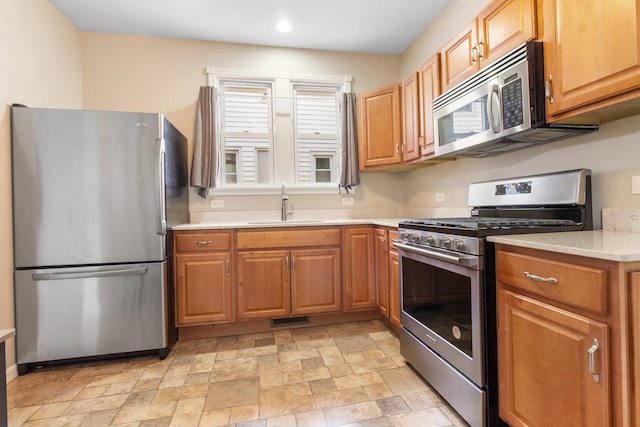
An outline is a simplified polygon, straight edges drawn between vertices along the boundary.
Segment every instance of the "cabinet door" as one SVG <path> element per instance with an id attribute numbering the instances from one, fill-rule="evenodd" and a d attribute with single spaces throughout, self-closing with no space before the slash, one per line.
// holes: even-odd
<path id="1" fill-rule="evenodd" d="M 177 317 L 176 322 L 178 326 L 224 322 L 233 322 L 232 293 L 232 285 L 230 273 L 230 253 L 221 254 L 175 255 L 177 306 Z"/>
<path id="2" fill-rule="evenodd" d="M 358 97 L 358 133 L 360 164 L 361 169 L 378 166 L 396 165 L 402 162 L 400 150 L 401 146 L 401 131 L 400 86 L 396 84 L 371 91 L 362 93 Z"/>
<path id="3" fill-rule="evenodd" d="M 439 54 L 436 54 L 426 62 L 419 68 L 418 73 L 419 109 L 419 114 L 420 130 L 419 135 L 420 159 L 427 159 L 434 156 L 435 152 L 434 124 L 433 119 L 433 100 L 441 94 L 440 88 L 439 59 Z"/>
<path id="4" fill-rule="evenodd" d="M 535 0 L 498 0 L 490 3 L 478 16 L 478 45 L 481 68 L 486 66 L 523 43 L 535 38 L 537 34 L 536 19 L 536 5 Z"/>
<path id="5" fill-rule="evenodd" d="M 341 311 L 340 249 L 311 249 L 309 250 L 296 250 L 291 252 L 291 301 L 293 314 L 306 314 L 323 313 Z"/>
<path id="6" fill-rule="evenodd" d="M 397 250 L 390 250 L 389 253 L 388 263 L 389 267 L 389 318 L 392 324 L 398 327 L 401 327 L 400 316 L 401 307 L 400 302 L 399 268 L 399 267 Z"/>
<path id="7" fill-rule="evenodd" d="M 409 162 L 414 161 L 420 157 L 419 132 L 419 108 L 418 77 L 417 72 L 415 72 L 402 82 L 402 128 L 403 130 L 402 137 L 403 142 L 402 149 L 403 162 Z"/>
<path id="8" fill-rule="evenodd" d="M 290 266 L 289 251 L 251 251 L 247 252 L 239 252 L 237 256 L 238 299 L 238 318 L 242 319 L 285 316 L 290 314 Z"/>
<path id="9" fill-rule="evenodd" d="M 375 286 L 373 236 L 373 230 L 370 226 L 365 228 L 345 228 L 344 231 L 343 255 L 344 259 L 343 263 L 344 267 L 344 310 L 347 311 L 365 309 L 371 309 L 376 307 Z"/>
<path id="10" fill-rule="evenodd" d="M 598 427 L 610 425 L 609 360 L 608 327 L 595 321 L 500 288 L 498 292 L 498 342 L 499 408 L 500 417 L 512 426 L 555 426 Z M 590 367 L 600 376 L 596 379 L 590 371 Z M 599 346 L 596 350 L 593 341 L 597 339 Z"/>
<path id="11" fill-rule="evenodd" d="M 443 93 L 464 80 L 474 74 L 479 68 L 477 56 L 478 49 L 477 42 L 477 21 L 475 20 L 462 30 L 448 43 L 440 50 L 441 62 L 441 80 Z"/>
<path id="12" fill-rule="evenodd" d="M 374 230 L 374 246 L 375 270 L 376 307 L 385 317 L 389 318 L 389 274 L 388 251 L 389 244 L 388 241 L 388 231 L 385 229 L 378 228 Z"/>
<path id="13" fill-rule="evenodd" d="M 619 96 L 623 99 L 632 90 L 640 88 L 640 2 L 636 0 L 622 0 L 611 2 L 605 2 L 598 0 L 544 0 L 542 19 L 544 43 L 544 66 L 546 73 L 546 78 L 551 80 L 553 102 L 547 101 L 547 121 L 570 117 L 575 114 L 595 109 L 613 102 L 610 98 Z"/>

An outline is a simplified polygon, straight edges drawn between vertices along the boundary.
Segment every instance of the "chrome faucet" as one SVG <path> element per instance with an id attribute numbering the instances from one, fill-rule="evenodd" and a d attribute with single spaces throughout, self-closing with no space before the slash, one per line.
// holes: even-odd
<path id="1" fill-rule="evenodd" d="M 282 183 L 282 196 L 281 217 L 281 221 L 286 221 L 288 215 L 293 215 L 293 206 L 292 206 L 290 211 L 287 210 L 287 205 L 288 195 L 286 185 L 286 183 Z"/>

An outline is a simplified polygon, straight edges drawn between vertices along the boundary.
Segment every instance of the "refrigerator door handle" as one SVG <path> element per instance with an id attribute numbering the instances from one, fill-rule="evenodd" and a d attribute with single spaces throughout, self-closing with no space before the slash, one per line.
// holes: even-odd
<path id="1" fill-rule="evenodd" d="M 76 279 L 100 277 L 124 276 L 139 275 L 146 275 L 148 268 L 146 267 L 139 268 L 135 268 L 100 271 L 91 271 L 72 273 L 36 273 L 32 274 L 33 281 L 55 280 Z"/>
<path id="2" fill-rule="evenodd" d="M 156 220 L 156 233 L 163 236 L 167 234 L 166 225 L 165 198 L 165 186 L 164 182 L 165 170 L 165 140 L 161 138 L 156 139 L 158 150 L 158 156 L 156 166 L 156 213 L 157 211 Z"/>

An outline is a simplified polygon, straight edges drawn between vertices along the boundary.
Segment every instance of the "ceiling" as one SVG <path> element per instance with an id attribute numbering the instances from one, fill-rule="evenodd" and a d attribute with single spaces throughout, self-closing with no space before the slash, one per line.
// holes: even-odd
<path id="1" fill-rule="evenodd" d="M 49 0 L 70 21 L 81 31 L 139 35 L 284 47 L 369 53 L 400 54 L 410 45 L 451 0 L 191 0 Z M 282 19 L 290 20 L 294 30 L 288 33 L 278 33 L 275 29 L 275 24 Z"/>

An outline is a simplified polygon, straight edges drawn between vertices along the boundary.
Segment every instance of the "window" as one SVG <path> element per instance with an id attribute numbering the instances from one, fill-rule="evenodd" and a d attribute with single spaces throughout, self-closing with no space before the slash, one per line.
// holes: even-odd
<path id="1" fill-rule="evenodd" d="M 216 70 L 214 82 L 219 87 L 220 135 L 221 151 L 225 153 L 226 164 L 219 191 L 238 191 L 247 192 L 278 188 L 284 182 L 291 188 L 324 188 L 334 190 L 340 175 L 341 147 L 340 118 L 340 97 L 345 88 L 345 78 L 332 76 L 302 77 L 273 75 L 267 76 L 257 76 L 247 72 Z"/>
<path id="2" fill-rule="evenodd" d="M 272 90 L 270 83 L 253 83 L 221 82 L 220 86 L 221 100 L 221 140 L 226 156 L 226 175 L 223 185 L 254 184 L 267 184 L 271 182 L 268 157 L 272 147 L 272 126 L 273 118 L 270 94 Z M 267 161 L 263 160 L 266 152 Z"/>
<path id="3" fill-rule="evenodd" d="M 225 183 L 234 184 L 238 183 L 238 170 L 240 169 L 238 166 L 238 151 L 233 151 L 227 150 L 225 154 Z"/>
<path id="4" fill-rule="evenodd" d="M 334 156 L 314 156 L 314 160 L 315 182 L 332 182 L 334 174 L 332 166 L 334 161 Z"/>
<path id="5" fill-rule="evenodd" d="M 339 158 L 338 154 L 341 149 L 339 130 L 339 88 L 313 87 L 306 85 L 296 85 L 293 92 L 295 97 L 294 108 L 295 137 L 297 169 L 297 183 L 331 183 L 333 176 L 330 171 L 337 169 L 337 165 L 332 163 Z M 316 157 L 312 154 L 319 151 L 327 151 L 332 154 L 320 157 Z M 322 168 L 318 169 L 319 162 L 323 163 Z"/>

